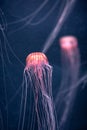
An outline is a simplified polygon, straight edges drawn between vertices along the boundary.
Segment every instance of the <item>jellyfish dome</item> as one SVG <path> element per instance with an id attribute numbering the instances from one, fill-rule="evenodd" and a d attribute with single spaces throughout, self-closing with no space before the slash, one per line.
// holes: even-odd
<path id="1" fill-rule="evenodd" d="M 48 60 L 44 53 L 39 52 L 35 52 L 30 54 L 29 54 L 26 59 L 26 66 L 27 68 L 32 65 L 34 66 L 37 65 L 44 64 L 48 64 Z"/>

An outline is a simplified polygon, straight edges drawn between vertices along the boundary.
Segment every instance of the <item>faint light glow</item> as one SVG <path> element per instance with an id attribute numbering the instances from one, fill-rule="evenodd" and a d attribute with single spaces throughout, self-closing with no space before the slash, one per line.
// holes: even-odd
<path id="1" fill-rule="evenodd" d="M 69 50 L 73 49 L 77 47 L 77 39 L 73 36 L 68 36 L 66 37 L 67 36 L 63 37 L 60 39 L 60 45 L 62 49 Z"/>

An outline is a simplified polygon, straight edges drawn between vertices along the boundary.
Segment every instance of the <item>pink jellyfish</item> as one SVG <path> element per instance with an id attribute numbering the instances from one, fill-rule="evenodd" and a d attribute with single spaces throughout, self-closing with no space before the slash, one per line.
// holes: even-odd
<path id="1" fill-rule="evenodd" d="M 25 119 L 27 106 L 28 104 L 29 110 L 29 116 L 27 125 L 27 129 L 32 130 L 32 129 L 45 130 L 57 130 L 56 120 L 55 116 L 55 112 L 53 103 L 52 90 L 52 67 L 49 65 L 47 57 L 43 53 L 39 52 L 35 52 L 28 55 L 26 59 L 26 66 L 24 70 L 24 80 L 23 85 L 21 105 L 19 121 L 18 128 L 19 129 L 23 130 L 25 125 L 26 125 L 26 117 Z M 35 121 L 36 123 L 36 124 L 34 123 Z M 36 127 L 37 124 L 37 129 Z M 29 96 L 28 94 L 29 92 Z"/>

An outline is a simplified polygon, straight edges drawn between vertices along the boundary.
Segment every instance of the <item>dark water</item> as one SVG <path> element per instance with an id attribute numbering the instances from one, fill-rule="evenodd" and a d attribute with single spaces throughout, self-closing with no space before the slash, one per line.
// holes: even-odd
<path id="1" fill-rule="evenodd" d="M 24 26 L 25 23 L 27 23 L 28 19 L 24 20 L 26 21 L 18 21 L 26 16 L 28 16 L 35 10 L 43 3 L 43 0 L 0 0 L 0 23 L 2 27 L 3 29 L 4 27 L 4 35 L 2 30 L 0 30 L 0 56 L 1 54 L 0 61 L 0 130 L 4 130 L 7 129 L 7 124 L 8 126 L 8 130 L 16 130 L 17 128 L 19 113 L 21 94 L 21 86 L 23 78 L 23 72 L 25 64 L 25 60 L 27 55 L 32 52 L 41 51 L 43 47 L 45 42 L 51 31 L 55 26 L 59 13 L 61 2 L 55 8 L 52 12 L 45 20 L 38 24 L 34 25 L 32 24 L 36 23 L 46 15 L 56 2 L 53 0 L 49 1 L 44 7 L 36 16 L 32 21 L 31 24 Z M 75 4 L 74 8 L 63 25 L 60 31 L 60 32 L 54 42 L 54 43 L 49 49 L 46 54 L 48 58 L 49 62 L 53 67 L 53 93 L 54 99 L 60 82 L 61 72 L 61 68 L 60 49 L 58 40 L 61 36 L 66 35 L 74 35 L 78 40 L 78 44 L 80 52 L 81 60 L 81 65 L 80 76 L 81 76 L 87 73 L 87 19 L 87 1 L 85 0 L 77 0 Z M 86 84 L 83 90 L 81 86 L 80 88 L 76 98 L 71 116 L 69 123 L 69 130 L 86 130 L 87 128 L 87 86 Z M 17 23 L 11 24 L 11 23 L 15 21 L 17 21 Z M 2 126 L 2 119 L 3 121 L 3 129 Z M 8 116 L 7 113 L 7 107 L 8 109 Z M 16 94 L 16 93 L 18 89 L 18 93 Z M 16 95 L 14 98 L 15 93 Z M 83 86 L 83 84 L 80 85 Z"/>

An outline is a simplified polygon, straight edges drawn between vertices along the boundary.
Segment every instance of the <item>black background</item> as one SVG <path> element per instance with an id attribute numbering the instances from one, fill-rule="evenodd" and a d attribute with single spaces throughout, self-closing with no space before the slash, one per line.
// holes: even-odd
<path id="1" fill-rule="evenodd" d="M 15 127 L 18 120 L 18 110 L 20 102 L 20 92 L 13 101 L 10 104 L 9 102 L 20 86 L 22 82 L 23 76 L 23 72 L 25 64 L 25 60 L 27 55 L 32 52 L 39 51 L 41 51 L 43 47 L 45 42 L 49 35 L 51 31 L 55 26 L 56 25 L 59 13 L 60 6 L 58 5 L 53 11 L 44 21 L 39 24 L 34 26 L 32 25 L 28 25 L 24 27 L 24 28 L 17 31 L 16 29 L 22 27 L 26 23 L 24 22 L 18 22 L 15 24 L 8 24 L 29 15 L 34 11 L 42 4 L 43 0 L 0 0 L 0 7 L 4 13 L 4 16 L 0 11 L 0 24 L 1 24 L 3 28 L 7 23 L 7 26 L 4 32 L 8 40 L 8 44 L 9 44 L 13 51 L 13 52 L 11 50 L 5 41 L 8 54 L 8 56 L 7 58 L 7 56 L 4 44 L 4 38 L 2 32 L 3 31 L 0 31 L 0 35 L 2 50 L 0 49 L 0 54 L 4 53 L 3 54 L 4 63 L 5 63 L 3 68 L 3 64 L 1 56 L 0 58 L 0 103 L 1 111 L 4 122 L 4 128 L 5 130 L 6 122 L 6 111 L 5 107 L 6 103 L 5 98 L 5 87 L 6 89 L 7 97 L 7 101 L 9 104 L 9 124 L 9 130 L 15 130 Z M 60 81 L 60 69 L 61 65 L 60 52 L 59 42 L 58 41 L 61 36 L 66 35 L 74 35 L 78 40 L 78 44 L 80 52 L 81 60 L 81 65 L 80 76 L 86 74 L 87 70 L 87 17 L 87 1 L 85 0 L 77 0 L 74 7 L 72 11 L 64 23 L 52 46 L 49 48 L 46 54 L 50 63 L 54 68 L 53 75 L 53 91 L 55 94 L 55 90 L 58 85 Z M 80 86 L 77 96 L 73 110 L 72 117 L 69 130 L 87 130 L 87 90 L 86 85 L 84 89 L 83 90 Z M 50 0 L 40 12 L 36 16 L 32 21 L 33 24 L 43 18 L 52 7 L 55 2 L 57 1 L 51 0 Z M 62 4 L 63 2 L 64 1 L 59 2 Z M 3 23 L 2 19 L 3 17 L 4 21 Z M 8 59 L 8 58 L 9 57 L 10 61 L 10 63 Z M 13 54 L 14 51 L 15 54 Z"/>

